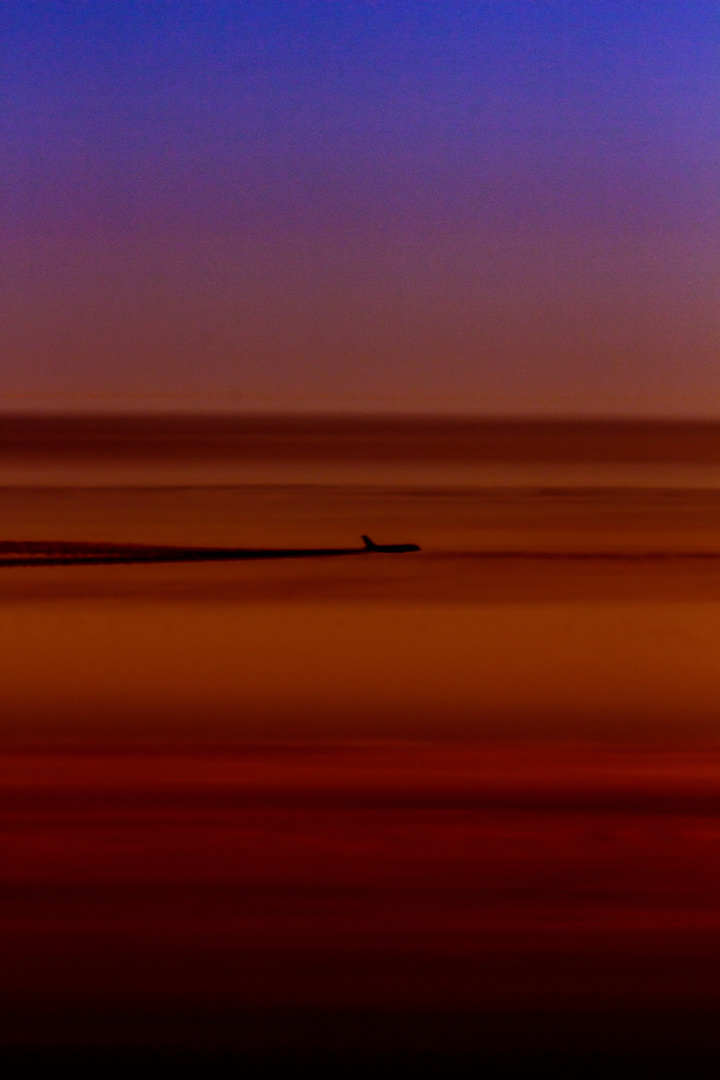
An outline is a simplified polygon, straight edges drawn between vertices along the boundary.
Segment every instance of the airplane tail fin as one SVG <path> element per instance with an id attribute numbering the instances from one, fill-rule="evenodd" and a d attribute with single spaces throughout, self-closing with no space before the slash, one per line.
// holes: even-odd
<path id="1" fill-rule="evenodd" d="M 367 536 L 363 534 L 362 539 L 364 542 L 364 550 L 368 552 L 378 552 L 392 554 L 420 551 L 419 546 L 414 544 L 387 544 L 379 545 L 374 542 Z"/>

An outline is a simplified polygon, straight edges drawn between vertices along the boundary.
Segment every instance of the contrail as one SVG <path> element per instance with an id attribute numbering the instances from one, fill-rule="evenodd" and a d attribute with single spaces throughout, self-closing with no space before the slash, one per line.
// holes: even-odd
<path id="1" fill-rule="evenodd" d="M 72 542 L 6 541 L 0 542 L 0 566 L 35 566 L 132 564 L 231 561 L 270 559 L 314 558 L 374 553 L 397 554 L 421 550 L 414 544 L 376 545 L 368 536 L 363 536 L 363 546 L 354 548 L 232 548 Z"/>

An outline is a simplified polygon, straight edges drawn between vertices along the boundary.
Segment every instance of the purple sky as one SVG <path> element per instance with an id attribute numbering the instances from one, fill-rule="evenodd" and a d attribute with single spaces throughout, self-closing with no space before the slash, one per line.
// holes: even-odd
<path id="1" fill-rule="evenodd" d="M 720 416 L 720 10 L 714 0 L 217 0 L 22 1 L 3 5 L 0 14 L 1 405 L 5 408 L 186 408 Z"/>

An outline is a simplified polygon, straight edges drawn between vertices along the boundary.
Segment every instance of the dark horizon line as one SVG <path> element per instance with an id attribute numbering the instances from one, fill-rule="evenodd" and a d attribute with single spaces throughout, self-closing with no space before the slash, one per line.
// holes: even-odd
<path id="1" fill-rule="evenodd" d="M 450 462 L 572 462 L 720 464 L 720 419 L 557 417 L 486 417 L 396 414 L 355 414 L 109 413 L 0 413 L 0 457 L 6 461 L 93 460 L 96 464 L 110 460 L 295 461 Z"/>
<path id="2" fill-rule="evenodd" d="M 211 421 L 265 422 L 270 421 L 310 423 L 327 421 L 373 423 L 409 423 L 501 425 L 515 424 L 562 425 L 640 425 L 679 426 L 694 425 L 720 427 L 720 416 L 688 414 L 622 413 L 511 412 L 495 413 L 472 412 L 328 409 L 323 411 L 283 409 L 253 410 L 211 409 L 72 409 L 26 409 L 4 408 L 0 402 L 0 421 L 104 420 L 115 421 Z"/>

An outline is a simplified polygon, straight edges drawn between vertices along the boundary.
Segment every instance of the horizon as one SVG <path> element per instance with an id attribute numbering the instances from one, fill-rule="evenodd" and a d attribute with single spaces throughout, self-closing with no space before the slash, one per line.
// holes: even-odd
<path id="1" fill-rule="evenodd" d="M 83 406 L 78 399 L 29 407 L 16 407 L 7 403 L 20 395 L 1 395 L 0 400 L 0 421 L 16 419 L 137 419 L 160 420 L 198 419 L 237 420 L 329 421 L 366 422 L 487 424 L 588 425 L 658 425 L 662 426 L 693 425 L 707 426 L 720 425 L 720 415 L 705 413 L 616 412 L 530 411 L 525 412 L 464 410 L 321 407 L 296 408 L 268 407 L 221 408 L 214 404 L 204 407 L 195 399 L 187 399 L 188 405 L 153 408 L 153 401 L 167 396 L 139 397 L 132 406 L 125 397 L 123 407 L 117 407 L 116 399 L 109 399 L 106 408 L 102 404 L 103 399 L 94 398 Z"/>

